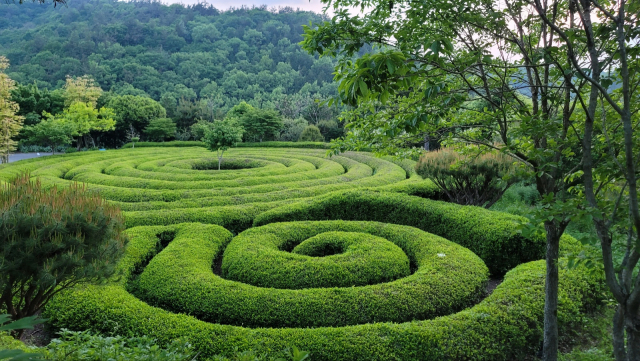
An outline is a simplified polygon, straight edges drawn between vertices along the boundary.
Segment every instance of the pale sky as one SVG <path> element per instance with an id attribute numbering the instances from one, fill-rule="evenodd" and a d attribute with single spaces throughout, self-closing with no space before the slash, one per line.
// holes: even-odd
<path id="1" fill-rule="evenodd" d="M 321 13 L 324 6 L 319 0 L 242 0 L 232 1 L 224 0 L 162 0 L 163 3 L 172 4 L 176 3 L 189 4 L 204 2 L 211 4 L 218 9 L 222 10 L 226 10 L 231 7 L 241 7 L 242 5 L 251 6 L 255 5 L 256 6 L 267 5 L 268 8 L 276 7 L 284 7 L 288 6 L 294 9 L 299 8 L 302 10 L 307 10 Z"/>

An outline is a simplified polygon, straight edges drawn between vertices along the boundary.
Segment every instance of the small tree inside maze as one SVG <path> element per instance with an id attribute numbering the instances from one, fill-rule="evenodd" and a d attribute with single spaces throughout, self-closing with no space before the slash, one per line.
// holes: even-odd
<path id="1" fill-rule="evenodd" d="M 203 140 L 209 150 L 217 152 L 218 162 L 218 170 L 221 170 L 221 162 L 225 151 L 231 147 L 235 146 L 235 144 L 242 141 L 242 136 L 244 132 L 244 128 L 241 126 L 232 118 L 224 121 L 216 121 L 210 124 L 208 128 L 205 130 L 205 134 Z"/>
<path id="2" fill-rule="evenodd" d="M 32 181 L 25 173 L 0 189 L 0 308 L 5 309 L 14 320 L 36 314 L 54 295 L 77 284 L 103 280 L 115 274 L 115 264 L 124 252 L 125 238 L 120 234 L 124 229 L 123 218 L 118 208 L 108 204 L 96 194 L 91 193 L 83 186 L 76 184 L 61 190 L 55 188 L 43 188 L 39 181 Z"/>

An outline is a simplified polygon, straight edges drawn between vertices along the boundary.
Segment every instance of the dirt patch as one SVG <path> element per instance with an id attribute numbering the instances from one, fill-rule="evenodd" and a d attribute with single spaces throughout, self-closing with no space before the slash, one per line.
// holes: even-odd
<path id="1" fill-rule="evenodd" d="M 20 339 L 24 344 L 31 346 L 43 347 L 49 344 L 51 340 L 55 335 L 50 328 L 44 322 L 39 324 L 35 325 L 33 329 L 28 329 L 24 331 Z"/>
<path id="2" fill-rule="evenodd" d="M 222 268 L 223 252 L 221 252 L 220 255 L 217 256 L 213 263 L 212 268 L 214 274 L 220 276 L 222 275 Z"/>
<path id="3" fill-rule="evenodd" d="M 503 279 L 489 279 L 486 289 L 486 295 L 485 297 L 489 296 L 503 281 Z"/>

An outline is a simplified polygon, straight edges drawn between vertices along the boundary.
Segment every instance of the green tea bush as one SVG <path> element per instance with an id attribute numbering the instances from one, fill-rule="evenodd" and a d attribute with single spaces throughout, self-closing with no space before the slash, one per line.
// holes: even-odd
<path id="1" fill-rule="evenodd" d="M 255 218 L 254 227 L 276 222 L 308 220 L 357 220 L 380 221 L 411 226 L 433 233 L 468 248 L 485 261 L 492 274 L 500 275 L 522 263 L 543 258 L 545 247 L 545 239 L 528 239 L 517 232 L 517 225 L 525 219 L 508 214 L 490 211 L 480 208 L 418 198 L 401 194 L 383 193 L 368 191 L 347 191 L 328 194 L 310 201 L 293 204 L 262 213 Z M 580 247 L 576 240 L 565 236 L 566 247 Z"/>
<path id="2" fill-rule="evenodd" d="M 135 148 L 161 147 L 205 147 L 204 143 L 200 141 L 179 141 L 157 142 L 146 141 L 144 142 L 135 142 Z M 123 149 L 134 148 L 134 143 L 127 143 L 122 146 Z"/>
<path id="3" fill-rule="evenodd" d="M 323 142 L 324 138 L 320 131 L 319 127 L 312 125 L 308 125 L 303 131 L 300 135 L 299 141 L 302 142 Z"/>
<path id="4" fill-rule="evenodd" d="M 438 191 L 432 183 L 421 179 L 415 172 L 408 173 L 406 167 L 365 153 L 349 153 L 328 158 L 323 150 L 306 149 L 233 149 L 228 151 L 229 169 L 220 171 L 204 169 L 216 159 L 202 147 L 172 148 L 137 148 L 128 150 L 98 152 L 91 154 L 72 154 L 57 158 L 42 158 L 20 162 L 9 167 L 0 167 L 0 181 L 13 178 L 21 171 L 29 171 L 47 186 L 67 186 L 74 181 L 84 182 L 90 191 L 98 192 L 104 198 L 119 206 L 125 213 L 127 227 L 155 224 L 170 224 L 193 221 L 219 224 L 239 232 L 251 226 L 253 217 L 266 210 L 334 191 L 352 189 L 383 189 L 387 191 L 431 196 Z"/>
<path id="5" fill-rule="evenodd" d="M 318 149 L 328 149 L 332 146 L 328 143 L 320 142 L 296 141 L 266 141 L 264 142 L 248 142 L 238 143 L 235 147 L 248 148 L 295 148 Z M 171 141 L 169 142 L 140 142 L 136 143 L 136 147 L 142 148 L 143 147 L 205 147 L 204 143 L 200 141 Z M 124 149 L 133 147 L 133 143 L 127 143 L 122 146 Z"/>
<path id="6" fill-rule="evenodd" d="M 489 296 L 477 305 L 457 313 L 429 320 L 398 323 L 377 323 L 340 327 L 302 328 L 248 328 L 201 321 L 190 315 L 178 314 L 148 305 L 117 285 L 85 287 L 56 298 L 46 313 L 52 323 L 76 329 L 88 329 L 111 333 L 116 325 L 119 333 L 125 335 L 145 334 L 158 339 L 160 344 L 167 344 L 179 337 L 186 337 L 203 358 L 219 354 L 232 355 L 236 347 L 242 350 L 253 349 L 260 353 L 282 350 L 293 343 L 310 352 L 313 360 L 423 360 L 445 359 L 502 360 L 522 359 L 526 355 L 535 352 L 542 339 L 541 328 L 543 320 L 544 292 L 544 261 L 537 261 L 524 264 L 507 273 L 502 284 Z M 593 297 L 603 291 L 600 278 L 580 267 L 567 269 L 563 261 L 560 273 L 560 304 L 559 315 L 561 332 L 568 330 L 580 319 L 585 308 L 595 307 L 597 299 Z"/>

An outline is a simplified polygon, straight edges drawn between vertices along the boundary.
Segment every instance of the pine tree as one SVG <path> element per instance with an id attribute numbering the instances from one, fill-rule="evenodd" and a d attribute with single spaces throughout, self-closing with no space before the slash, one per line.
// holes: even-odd
<path id="1" fill-rule="evenodd" d="M 19 105 L 11 100 L 11 92 L 15 87 L 15 82 L 11 79 L 3 72 L 9 67 L 9 62 L 6 57 L 0 56 L 0 163 L 8 163 L 10 151 L 11 152 L 16 150 L 17 143 L 13 138 L 17 136 L 22 127 L 24 119 L 22 116 L 18 116 Z"/>

